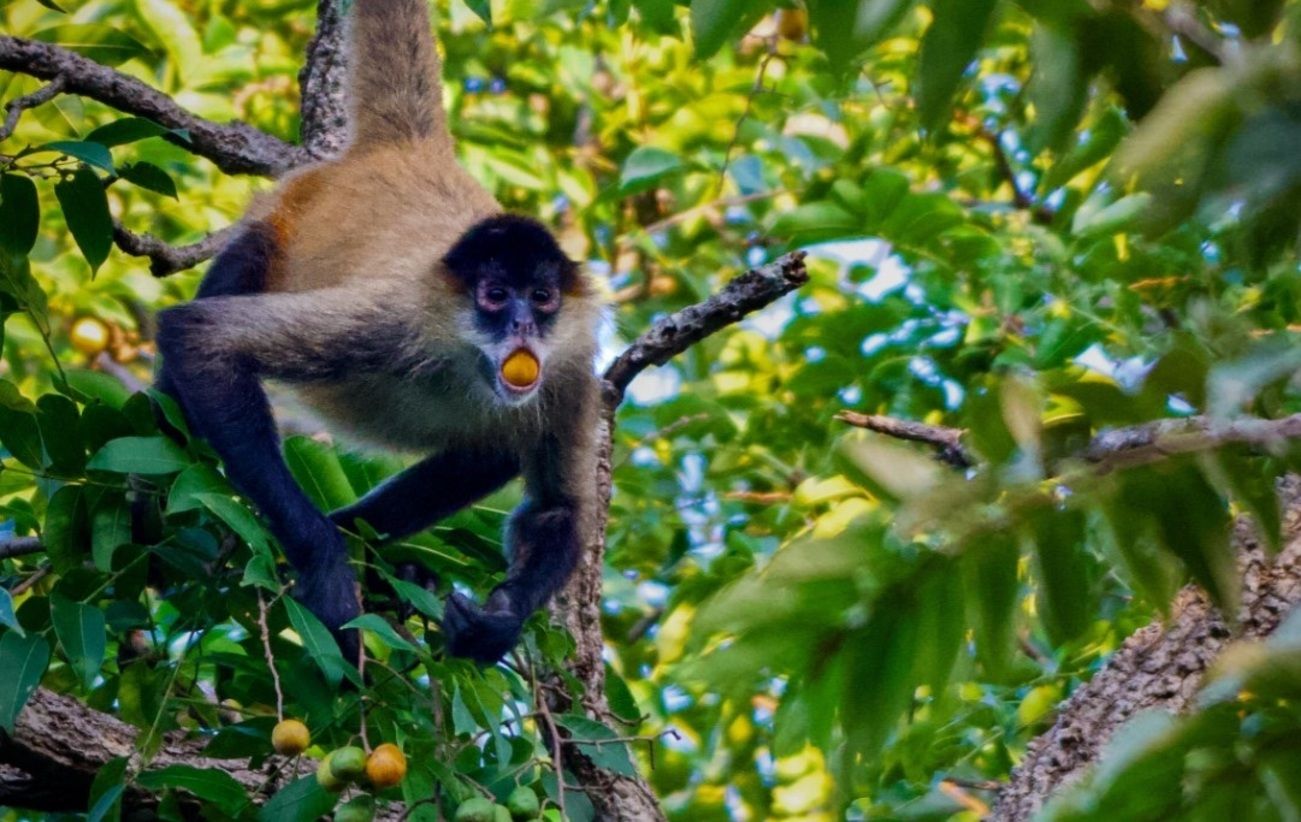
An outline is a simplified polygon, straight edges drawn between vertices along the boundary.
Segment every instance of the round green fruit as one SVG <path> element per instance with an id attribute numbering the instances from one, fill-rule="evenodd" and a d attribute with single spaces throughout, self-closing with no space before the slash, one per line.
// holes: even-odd
<path id="1" fill-rule="evenodd" d="M 368 794 L 355 797 L 336 809 L 333 816 L 334 822 L 371 822 L 374 816 L 374 801 Z"/>
<path id="2" fill-rule="evenodd" d="M 330 769 L 333 776 L 346 782 L 351 782 L 359 779 L 365 774 L 366 754 L 364 750 L 355 746 L 349 746 L 335 750 L 330 759 Z"/>
<path id="3" fill-rule="evenodd" d="M 336 777 L 332 771 L 332 767 L 333 752 L 325 756 L 319 763 L 316 773 L 316 779 L 319 785 L 328 792 L 335 793 L 342 791 L 346 785 L 345 781 Z"/>
<path id="4" fill-rule="evenodd" d="M 498 804 L 494 804 L 493 809 L 493 822 L 512 822 L 510 812 L 505 806 Z"/>
<path id="5" fill-rule="evenodd" d="M 454 817 L 454 822 L 495 822 L 494 802 L 482 797 L 474 797 L 461 803 L 456 810 Z"/>
<path id="6" fill-rule="evenodd" d="M 520 786 L 513 790 L 507 799 L 506 806 L 513 820 L 520 822 L 536 819 L 540 813 L 540 805 L 537 795 L 530 787 Z"/>

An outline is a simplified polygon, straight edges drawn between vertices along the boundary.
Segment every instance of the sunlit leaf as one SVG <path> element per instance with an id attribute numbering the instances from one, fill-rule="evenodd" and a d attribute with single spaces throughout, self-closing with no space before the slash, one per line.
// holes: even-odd
<path id="1" fill-rule="evenodd" d="M 72 235 L 94 274 L 107 258 L 113 242 L 113 225 L 104 189 L 99 177 L 87 167 L 83 166 L 76 171 L 73 176 L 55 185 L 55 192 Z"/>

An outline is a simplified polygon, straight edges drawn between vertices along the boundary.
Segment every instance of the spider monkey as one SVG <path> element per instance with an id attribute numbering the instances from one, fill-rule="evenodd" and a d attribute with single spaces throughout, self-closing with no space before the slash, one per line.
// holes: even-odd
<path id="1" fill-rule="evenodd" d="M 257 506 L 296 572 L 295 596 L 334 632 L 346 654 L 357 659 L 357 636 L 339 628 L 360 613 L 358 590 L 340 529 L 364 521 L 385 537 L 396 538 L 424 529 L 523 474 L 526 492 L 505 529 L 510 570 L 481 606 L 457 592 L 449 596 L 442 625 L 449 653 L 491 664 L 516 645 L 524 621 L 563 585 L 575 567 L 593 509 L 598 391 L 593 369 L 601 301 L 594 283 L 537 220 L 508 213 L 457 163 L 442 101 L 439 64 L 425 0 L 356 0 L 350 36 L 351 139 L 341 158 L 297 170 L 248 210 L 237 235 L 214 260 L 193 301 L 159 314 L 160 388 L 176 398 L 192 428 L 214 446 L 235 486 Z M 355 503 L 328 516 L 315 508 L 286 468 L 262 381 L 286 383 L 333 426 L 368 444 L 426 456 Z"/>

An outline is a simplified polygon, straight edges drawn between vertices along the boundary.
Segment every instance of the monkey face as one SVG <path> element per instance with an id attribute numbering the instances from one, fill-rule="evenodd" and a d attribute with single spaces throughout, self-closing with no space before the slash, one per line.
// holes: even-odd
<path id="1" fill-rule="evenodd" d="M 461 237 L 444 258 L 443 264 L 471 302 L 475 342 L 483 358 L 481 370 L 499 399 L 508 404 L 520 404 L 535 396 L 546 376 L 550 334 L 564 321 L 562 310 L 565 292 L 575 286 L 578 267 L 562 253 L 551 234 L 539 222 L 515 215 L 497 215 L 474 226 Z"/>

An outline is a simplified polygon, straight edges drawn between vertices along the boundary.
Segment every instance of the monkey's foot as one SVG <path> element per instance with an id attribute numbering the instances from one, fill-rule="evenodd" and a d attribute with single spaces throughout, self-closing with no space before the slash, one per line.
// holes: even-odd
<path id="1" fill-rule="evenodd" d="M 458 593 L 452 593 L 446 603 L 442 625 L 449 653 L 454 656 L 472 659 L 482 664 L 494 664 L 509 652 L 516 644 L 520 636 L 524 620 L 509 610 L 484 610 L 467 598 Z"/>

